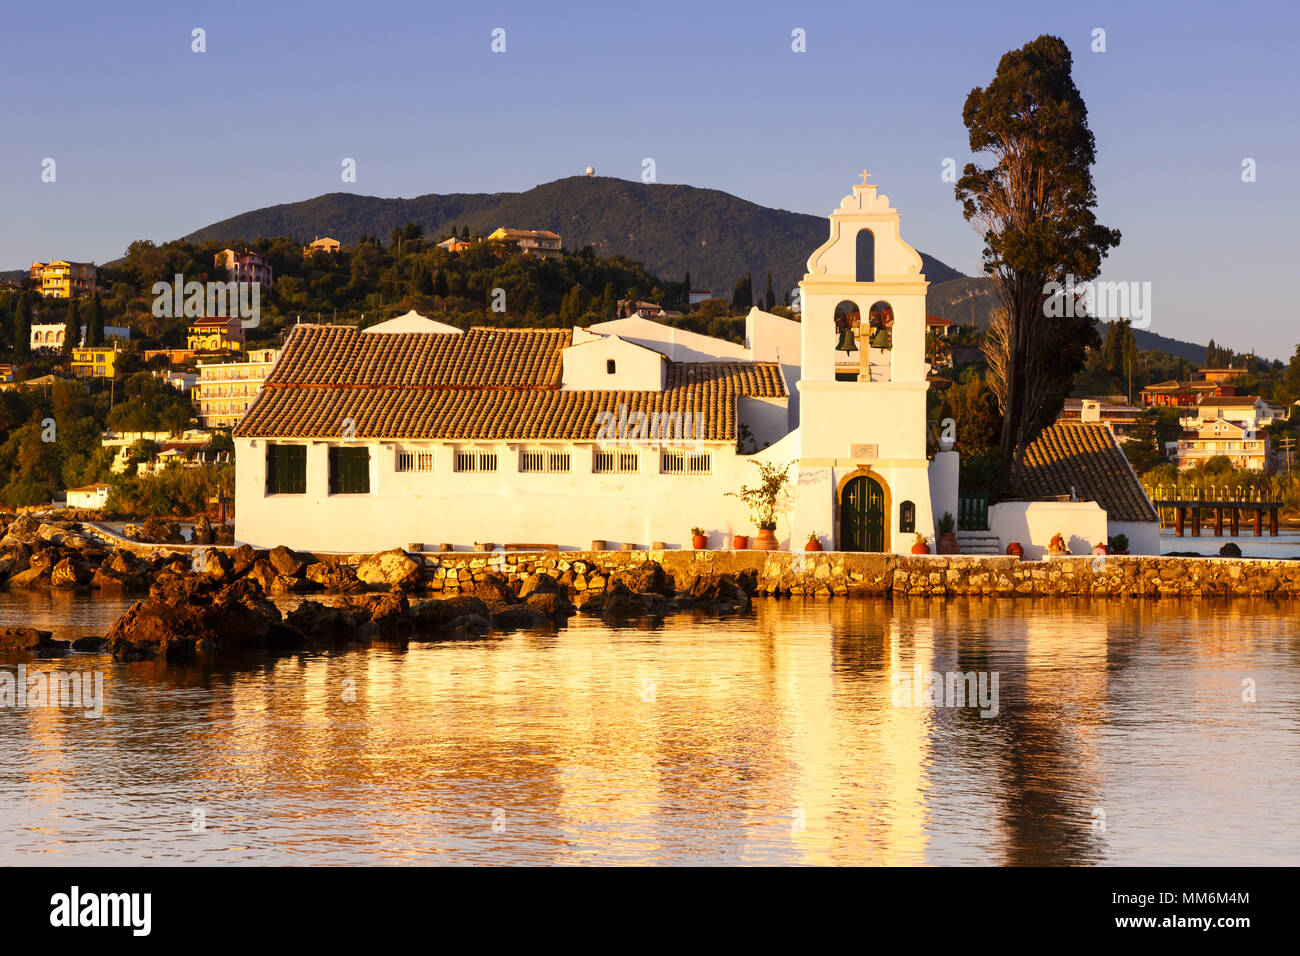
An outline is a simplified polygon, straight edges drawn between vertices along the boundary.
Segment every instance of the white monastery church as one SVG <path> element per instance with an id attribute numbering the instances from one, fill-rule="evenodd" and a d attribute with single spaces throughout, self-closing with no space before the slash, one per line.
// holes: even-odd
<path id="1" fill-rule="evenodd" d="M 944 512 L 957 515 L 958 452 L 927 447 L 926 281 L 920 256 L 900 235 L 900 215 L 864 176 L 830 217 L 830 237 L 811 256 L 800 289 L 801 323 L 751 309 L 744 346 L 633 317 L 570 330 L 473 328 L 467 332 L 411 314 L 368 328 L 302 325 L 293 329 L 254 404 L 236 428 L 236 539 L 256 546 L 364 553 L 410 546 L 542 545 L 585 550 L 595 541 L 638 547 L 690 547 L 693 526 L 707 530 L 710 548 L 730 547 L 733 535 L 758 532 L 747 509 L 731 492 L 760 483 L 755 461 L 791 467 L 776 534 L 783 548 L 801 549 L 811 533 L 829 550 L 908 552 L 917 533 L 931 539 Z M 1079 528 L 1072 550 L 1134 522 L 1155 527 L 1153 511 L 1104 423 L 1077 423 L 1048 430 L 1065 454 L 1047 453 L 1038 472 L 1043 500 L 994 507 L 989 521 L 1025 544 L 1028 557 L 1056 531 Z"/>

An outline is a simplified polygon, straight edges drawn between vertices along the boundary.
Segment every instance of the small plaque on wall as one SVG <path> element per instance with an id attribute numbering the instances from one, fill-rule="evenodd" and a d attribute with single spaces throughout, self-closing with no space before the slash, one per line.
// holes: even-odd
<path id="1" fill-rule="evenodd" d="M 876 459 L 878 456 L 878 444 L 852 444 L 850 457 L 856 459 Z"/>

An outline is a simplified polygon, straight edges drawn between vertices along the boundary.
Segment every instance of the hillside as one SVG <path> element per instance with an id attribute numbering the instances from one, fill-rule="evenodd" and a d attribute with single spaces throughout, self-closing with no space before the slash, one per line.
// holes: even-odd
<path id="1" fill-rule="evenodd" d="M 930 285 L 927 297 L 927 311 L 967 326 L 973 324 L 982 329 L 987 326 L 990 312 L 998 304 L 990 281 L 982 277 L 961 277 Z M 1181 357 L 1198 366 L 1205 360 L 1206 346 L 1166 337 L 1143 329 L 1134 329 L 1134 337 L 1139 350 L 1158 350 L 1174 357 Z M 1105 322 L 1098 322 L 1099 326 L 1104 334 Z"/>
<path id="2" fill-rule="evenodd" d="M 823 217 L 767 208 L 717 190 L 681 185 L 649 184 L 606 177 L 576 177 L 553 181 L 520 193 L 426 195 L 411 199 L 390 199 L 335 192 L 308 200 L 251 211 L 205 227 L 184 238 L 251 241 L 264 236 L 288 235 L 302 240 L 328 235 L 348 245 L 366 233 L 386 240 L 393 229 L 412 221 L 423 227 L 426 236 L 439 238 L 454 226 L 485 234 L 500 226 L 549 229 L 560 234 L 567 250 L 590 245 L 599 256 L 622 255 L 640 262 L 663 279 L 679 282 L 689 270 L 695 288 L 707 288 L 728 299 L 739 276 L 752 272 L 756 295 L 763 290 L 766 272 L 771 270 L 778 300 L 803 277 L 808 255 L 827 238 L 827 220 Z M 926 278 L 935 283 L 960 278 L 961 273 L 923 253 Z"/>

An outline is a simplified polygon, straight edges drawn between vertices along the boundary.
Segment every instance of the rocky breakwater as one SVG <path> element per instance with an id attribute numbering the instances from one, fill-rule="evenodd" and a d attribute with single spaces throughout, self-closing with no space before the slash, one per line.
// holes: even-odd
<path id="1" fill-rule="evenodd" d="M 651 560 L 623 567 L 578 591 L 558 568 L 533 569 L 526 574 L 478 570 L 452 589 L 432 590 L 427 565 L 400 551 L 366 556 L 352 564 L 343 559 L 312 561 L 281 547 L 265 553 L 241 548 L 228 553 L 208 552 L 204 568 L 197 573 L 167 574 L 153 584 L 146 599 L 136 603 L 110 628 L 107 647 L 117 659 L 184 660 L 199 656 L 250 652 L 288 653 L 302 649 L 340 647 L 372 643 L 475 638 L 519 629 L 559 627 L 575 613 L 599 616 L 612 624 L 688 610 L 725 614 L 748 610 L 756 583 L 755 574 L 694 574 L 679 593 L 661 565 Z M 305 597 L 285 615 L 269 595 L 324 590 L 329 584 L 345 591 L 328 598 Z"/>

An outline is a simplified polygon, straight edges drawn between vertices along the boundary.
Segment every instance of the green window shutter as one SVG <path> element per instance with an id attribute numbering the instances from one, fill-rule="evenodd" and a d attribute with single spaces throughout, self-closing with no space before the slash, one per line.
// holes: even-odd
<path id="1" fill-rule="evenodd" d="M 272 443 L 267 445 L 266 470 L 266 494 L 304 494 L 306 489 L 306 445 L 281 445 Z"/>
<path id="2" fill-rule="evenodd" d="M 330 447 L 329 452 L 329 494 L 369 494 L 369 447 Z"/>

